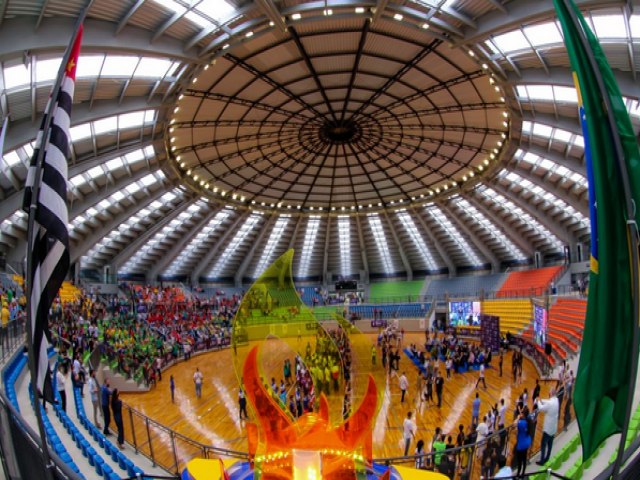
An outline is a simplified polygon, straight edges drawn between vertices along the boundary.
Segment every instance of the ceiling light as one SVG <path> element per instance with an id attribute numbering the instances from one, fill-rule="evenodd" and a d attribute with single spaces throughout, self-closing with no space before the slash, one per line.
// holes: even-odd
<path id="1" fill-rule="evenodd" d="M 301 205 L 297 205 L 296 209 L 297 207 L 297 209 L 301 209 Z"/>
<path id="2" fill-rule="evenodd" d="M 256 200 L 252 200 L 251 203 L 253 205 L 255 205 L 256 202 L 254 201 Z"/>
<path id="3" fill-rule="evenodd" d="M 495 86 L 495 90 L 496 92 L 500 92 L 500 88 L 497 86 Z"/>
<path id="4" fill-rule="evenodd" d="M 314 209 L 313 205 L 312 207 L 311 205 L 310 210 L 313 211 Z"/>
<path id="5" fill-rule="evenodd" d="M 504 127 L 508 127 L 508 122 L 506 121 L 504 121 L 503 124 Z"/>
<path id="6" fill-rule="evenodd" d="M 484 165 L 489 165 L 489 162 L 486 158 L 484 161 Z"/>
<path id="7" fill-rule="evenodd" d="M 287 209 L 291 209 L 291 205 L 287 205 Z"/>
<path id="8" fill-rule="evenodd" d="M 502 141 L 498 141 L 497 144 L 500 148 L 503 144 L 503 143 Z"/>
<path id="9" fill-rule="evenodd" d="M 398 21 L 401 21 L 403 19 L 403 15 L 399 13 L 395 13 L 397 14 L 394 14 L 393 18 Z"/>
<path id="10" fill-rule="evenodd" d="M 332 206 L 331 209 L 333 211 L 335 211 L 336 207 L 334 206 Z"/>
<path id="11" fill-rule="evenodd" d="M 506 139 L 506 134 L 504 133 L 502 133 L 501 136 L 503 139 Z"/>
<path id="12" fill-rule="evenodd" d="M 209 64 L 208 64 L 206 65 L 205 65 L 204 69 L 205 71 L 208 70 L 209 66 Z"/>
<path id="13" fill-rule="evenodd" d="M 471 57 L 474 57 L 475 55 L 475 53 L 471 50 L 469 50 L 468 53 Z"/>
<path id="14" fill-rule="evenodd" d="M 197 176 L 199 175 L 194 175 L 193 177 L 194 181 L 197 181 L 199 177 Z"/>
<path id="15" fill-rule="evenodd" d="M 505 98 L 501 96 L 499 100 L 504 103 L 505 102 Z"/>
<path id="16" fill-rule="evenodd" d="M 184 94 L 180 94 L 178 98 L 180 100 L 182 100 L 184 98 Z"/>
<path id="17" fill-rule="evenodd" d="M 463 175 L 462 179 L 463 181 L 467 181 L 467 176 L 465 175 Z"/>
<path id="18" fill-rule="evenodd" d="M 252 37 L 254 33 L 253 31 L 250 31 L 246 33 L 245 36 L 247 38 L 248 38 Z"/>
<path id="19" fill-rule="evenodd" d="M 495 156 L 492 152 L 490 155 L 491 160 L 492 159 L 496 158 L 495 157 Z"/>
<path id="20" fill-rule="evenodd" d="M 205 183 L 204 180 L 201 180 L 200 182 L 200 186 L 204 186 Z"/>
<path id="21" fill-rule="evenodd" d="M 469 172 L 469 177 L 472 178 L 474 177 L 475 173 L 472 171 Z"/>
<path id="22" fill-rule="evenodd" d="M 222 48 L 224 50 L 228 49 L 230 46 L 231 45 L 227 43 L 223 45 Z"/>
<path id="23" fill-rule="evenodd" d="M 325 9 L 323 12 L 323 13 L 325 16 L 329 16 L 333 14 L 333 13 L 332 9 Z"/>
<path id="24" fill-rule="evenodd" d="M 185 168 L 186 164 L 187 163 L 183 162 L 179 164 L 181 165 L 180 166 L 181 168 Z"/>
<path id="25" fill-rule="evenodd" d="M 493 151 L 493 153 L 497 154 L 499 151 L 499 149 L 498 148 L 494 148 Z"/>
<path id="26" fill-rule="evenodd" d="M 190 169 L 188 169 L 186 173 L 188 174 L 186 175 L 191 175 L 192 170 Z"/>
<path id="27" fill-rule="evenodd" d="M 293 13 L 291 17 L 293 20 L 297 20 L 301 19 L 301 14 L 299 13 Z"/>
<path id="28" fill-rule="evenodd" d="M 213 191 L 215 193 L 219 192 L 218 191 L 218 187 L 216 186 L 214 186 Z"/>
<path id="29" fill-rule="evenodd" d="M 269 24 L 270 27 L 273 27 L 275 25 L 273 21 L 270 21 Z"/>
<path id="30" fill-rule="evenodd" d="M 482 65 L 483 70 L 484 69 L 488 69 L 488 64 L 484 63 Z"/>
<path id="31" fill-rule="evenodd" d="M 492 86 L 495 82 L 495 81 L 493 77 L 491 77 L 489 78 L 489 82 Z"/>
<path id="32" fill-rule="evenodd" d="M 195 77 L 192 82 L 192 83 L 196 84 L 194 83 L 197 83 L 198 79 L 199 78 Z"/>
<path id="33" fill-rule="evenodd" d="M 175 107 L 173 112 L 176 113 L 179 111 L 179 107 L 177 106 Z"/>
<path id="34" fill-rule="evenodd" d="M 378 205 L 379 206 L 381 207 L 382 206 L 382 202 L 379 202 Z"/>
<path id="35" fill-rule="evenodd" d="M 364 13 L 365 10 L 364 7 L 356 7 L 355 9 L 355 13 L 360 14 Z"/>
<path id="36" fill-rule="evenodd" d="M 225 191 L 221 191 L 221 196 L 223 196 L 223 198 L 226 194 L 226 192 Z"/>
<path id="37" fill-rule="evenodd" d="M 479 171 L 483 171 L 484 168 L 481 164 L 478 168 Z"/>
<path id="38" fill-rule="evenodd" d="M 235 200 L 237 199 L 237 195 L 235 194 L 236 193 L 232 194 L 232 199 Z"/>
<path id="39" fill-rule="evenodd" d="M 272 202 L 270 205 L 271 208 L 274 208 L 275 206 L 274 202 L 273 204 Z"/>
<path id="40" fill-rule="evenodd" d="M 448 190 L 448 186 L 446 183 L 443 187 L 443 188 L 445 191 Z"/>
<path id="41" fill-rule="evenodd" d="M 502 112 L 503 117 L 507 118 L 508 116 L 508 112 L 504 111 L 505 112 Z"/>
<path id="42" fill-rule="evenodd" d="M 241 196 L 240 199 L 241 202 L 244 202 L 245 200 L 245 196 Z"/>
<path id="43" fill-rule="evenodd" d="M 440 189 L 438 188 L 435 189 L 436 194 L 440 193 Z"/>

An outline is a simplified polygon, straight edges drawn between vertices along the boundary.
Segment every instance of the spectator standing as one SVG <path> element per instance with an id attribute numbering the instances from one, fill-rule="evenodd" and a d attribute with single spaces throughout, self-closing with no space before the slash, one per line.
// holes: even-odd
<path id="1" fill-rule="evenodd" d="M 409 383 L 407 378 L 405 372 L 403 372 L 399 379 L 399 385 L 401 392 L 401 403 L 403 403 L 405 398 L 406 393 Z"/>
<path id="2" fill-rule="evenodd" d="M 109 381 L 106 377 L 101 388 L 101 404 L 103 415 L 104 423 L 104 427 L 103 431 L 104 435 L 110 435 L 109 427 L 111 416 L 109 402 L 111 391 L 109 388 Z"/>
<path id="3" fill-rule="evenodd" d="M 246 398 L 245 393 L 242 387 L 241 386 L 238 393 L 239 405 L 239 414 L 240 420 L 243 420 L 243 416 L 244 414 L 244 419 L 248 419 L 247 409 L 246 408 L 247 402 Z"/>
<path id="4" fill-rule="evenodd" d="M 93 417 L 94 423 L 98 429 L 102 427 L 101 426 L 98 420 L 98 411 L 100 403 L 99 396 L 100 392 L 100 388 L 97 380 L 95 376 L 95 371 L 90 369 L 89 387 L 89 391 L 92 404 L 93 408 Z"/>
<path id="5" fill-rule="evenodd" d="M 478 425 L 479 421 L 479 415 L 481 403 L 481 400 L 479 399 L 479 395 L 480 394 L 476 393 L 475 398 L 472 403 L 472 424 L 474 425 Z"/>
<path id="6" fill-rule="evenodd" d="M 175 383 L 173 375 L 170 375 L 170 383 L 171 399 L 172 403 L 175 403 L 175 395 L 174 397 L 175 389 Z"/>
<path id="7" fill-rule="evenodd" d="M 519 415 L 517 421 L 517 439 L 514 456 L 515 456 L 515 464 L 516 470 L 515 474 L 520 478 L 525 478 L 524 475 L 526 471 L 527 459 L 527 453 L 531 443 L 531 438 L 528 431 L 528 424 L 526 418 L 526 407 Z"/>
<path id="8" fill-rule="evenodd" d="M 418 440 L 415 452 L 416 457 L 415 460 L 415 468 L 418 469 L 424 469 L 425 467 L 425 458 L 423 455 L 425 454 L 424 445 L 424 440 L 420 439 L 421 440 Z"/>
<path id="9" fill-rule="evenodd" d="M 484 363 L 481 363 L 479 369 L 479 377 L 476 384 L 475 388 L 477 389 L 480 382 L 482 382 L 485 390 L 487 389 L 485 377 L 485 367 Z"/>
<path id="10" fill-rule="evenodd" d="M 442 403 L 442 399 L 444 383 L 444 380 L 439 371 L 438 370 L 435 385 L 436 393 L 438 400 L 438 407 L 440 408 Z"/>
<path id="11" fill-rule="evenodd" d="M 111 409 L 113 414 L 114 422 L 117 428 L 117 441 L 119 449 L 124 450 L 124 430 L 122 414 L 122 402 L 119 398 L 119 392 L 117 388 L 115 388 L 112 393 L 111 398 Z"/>
<path id="12" fill-rule="evenodd" d="M 405 444 L 404 452 L 404 456 L 408 455 L 410 445 L 412 438 L 415 438 L 416 426 L 412 419 L 412 413 L 413 412 L 409 411 L 403 423 L 403 437 Z"/>
<path id="13" fill-rule="evenodd" d="M 559 403 L 557 397 L 555 397 L 555 389 L 551 389 L 551 398 L 547 400 L 538 400 L 537 403 L 539 411 L 544 413 L 545 415 L 543 426 L 543 435 L 542 435 L 540 460 L 536 463 L 543 465 L 550 459 L 554 436 L 557 431 L 558 418 L 559 412 Z"/>
<path id="14" fill-rule="evenodd" d="M 203 375 L 197 367 L 195 374 L 194 372 L 193 380 L 195 385 L 195 390 L 196 396 L 199 400 L 200 399 L 202 395 L 202 389 Z"/>
<path id="15" fill-rule="evenodd" d="M 59 364 L 56 374 L 56 378 L 57 390 L 59 395 L 61 399 L 61 406 L 63 411 L 66 412 L 66 380 L 64 375 L 62 372 L 63 367 Z"/>

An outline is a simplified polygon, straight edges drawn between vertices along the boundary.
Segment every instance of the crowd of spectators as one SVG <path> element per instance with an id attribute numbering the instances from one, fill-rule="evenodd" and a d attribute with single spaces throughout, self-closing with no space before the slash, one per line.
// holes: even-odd
<path id="1" fill-rule="evenodd" d="M 128 295 L 114 295 L 103 298 L 84 291 L 76 301 L 63 303 L 58 298 L 52 306 L 50 328 L 63 359 L 70 350 L 84 358 L 86 354 L 98 348 L 102 359 L 127 378 L 143 381 L 148 386 L 154 386 L 161 377 L 161 369 L 180 358 L 188 359 L 192 352 L 220 348 L 230 344 L 231 320 L 240 302 L 240 297 L 202 299 L 198 297 L 184 294 L 180 289 L 173 287 L 164 288 L 135 286 L 124 290 Z"/>

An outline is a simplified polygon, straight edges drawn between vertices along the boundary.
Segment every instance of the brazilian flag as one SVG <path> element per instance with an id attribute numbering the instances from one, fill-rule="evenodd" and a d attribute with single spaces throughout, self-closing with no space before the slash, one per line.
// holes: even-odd
<path id="1" fill-rule="evenodd" d="M 633 296 L 639 294 L 638 285 L 633 284 L 631 255 L 627 221 L 638 221 L 640 206 L 640 156 L 630 120 L 613 73 L 596 38 L 572 1 L 554 0 L 556 11 L 562 27 L 580 103 L 580 115 L 584 134 L 591 216 L 591 266 L 587 312 L 581 353 L 575 387 L 574 405 L 580 429 L 584 459 L 590 457 L 605 438 L 622 430 L 625 419 L 632 364 L 632 336 L 638 319 L 633 316 Z M 632 198 L 638 208 L 635 212 L 627 213 L 627 201 L 622 182 L 625 164 Z M 610 128 L 605 101 L 608 96 L 618 130 Z M 599 88 L 594 69 L 589 59 L 588 48 L 604 82 L 604 91 Z M 618 136 L 622 146 L 623 158 L 618 161 L 614 142 Z M 580 41 L 581 29 L 586 37 L 587 45 Z M 577 24 L 570 16 L 571 9 L 577 17 Z"/>

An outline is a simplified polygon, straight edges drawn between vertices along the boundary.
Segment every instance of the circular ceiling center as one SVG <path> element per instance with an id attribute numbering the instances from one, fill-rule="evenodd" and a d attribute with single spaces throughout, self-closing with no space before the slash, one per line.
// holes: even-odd
<path id="1" fill-rule="evenodd" d="M 326 122 L 320 129 L 320 135 L 325 141 L 336 144 L 344 144 L 354 142 L 360 137 L 361 131 L 356 122 L 349 120 L 345 121 L 333 122 Z"/>

